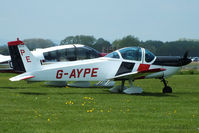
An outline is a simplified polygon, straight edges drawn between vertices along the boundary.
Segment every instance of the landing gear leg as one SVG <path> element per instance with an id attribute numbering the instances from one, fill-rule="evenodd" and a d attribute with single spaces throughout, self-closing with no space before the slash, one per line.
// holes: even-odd
<path id="1" fill-rule="evenodd" d="M 166 81 L 164 77 L 160 80 L 164 83 L 164 87 L 162 91 L 164 93 L 172 93 L 172 88 L 171 87 L 167 85 L 168 81 Z"/>
<path id="2" fill-rule="evenodd" d="M 118 91 L 121 93 L 123 93 L 124 88 L 125 80 L 122 80 L 121 89 Z"/>

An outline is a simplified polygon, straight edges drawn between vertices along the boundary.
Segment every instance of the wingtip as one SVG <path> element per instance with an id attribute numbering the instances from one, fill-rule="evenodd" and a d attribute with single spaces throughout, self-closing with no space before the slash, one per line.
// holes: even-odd
<path id="1" fill-rule="evenodd" d="M 13 77 L 8 80 L 13 81 L 20 81 L 18 80 L 14 77 Z"/>

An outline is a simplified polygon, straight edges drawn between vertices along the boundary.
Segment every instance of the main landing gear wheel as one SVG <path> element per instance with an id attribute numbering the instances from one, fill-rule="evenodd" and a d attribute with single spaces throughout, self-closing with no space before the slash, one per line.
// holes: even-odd
<path id="1" fill-rule="evenodd" d="M 172 88 L 169 86 L 167 86 L 163 88 L 162 92 L 165 93 L 172 93 Z"/>
<path id="2" fill-rule="evenodd" d="M 172 88 L 166 84 L 169 82 L 167 81 L 163 78 L 162 77 L 162 82 L 163 82 L 165 87 L 163 88 L 162 92 L 165 93 L 172 93 Z"/>

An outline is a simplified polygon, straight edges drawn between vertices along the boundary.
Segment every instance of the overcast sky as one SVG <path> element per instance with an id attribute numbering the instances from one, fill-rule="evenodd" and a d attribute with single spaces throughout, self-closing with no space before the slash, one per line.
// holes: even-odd
<path id="1" fill-rule="evenodd" d="M 129 34 L 137 37 L 141 40 L 153 40 L 170 41 L 177 40 L 180 38 L 184 38 L 199 39 L 199 0 L 0 0 L 0 40 L 14 40 L 18 37 L 22 39 L 33 38 L 41 38 L 55 40 L 59 41 L 63 39 L 67 36 L 84 34 L 85 35 L 93 35 L 97 38 L 102 37 L 110 41 L 121 38 Z"/>

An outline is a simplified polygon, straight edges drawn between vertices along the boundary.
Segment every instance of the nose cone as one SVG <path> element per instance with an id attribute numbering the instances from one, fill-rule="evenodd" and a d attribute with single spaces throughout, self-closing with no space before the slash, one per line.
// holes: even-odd
<path id="1" fill-rule="evenodd" d="M 185 57 L 181 58 L 183 57 L 173 56 L 157 56 L 157 57 L 154 63 L 152 64 L 154 65 L 169 66 L 174 66 L 178 67 L 186 65 L 192 62 L 192 60 L 186 57 L 184 58 Z"/>
<path id="2" fill-rule="evenodd" d="M 185 58 L 186 59 L 183 58 L 181 62 L 181 66 L 187 65 L 191 63 L 193 61 L 191 59 Z"/>

